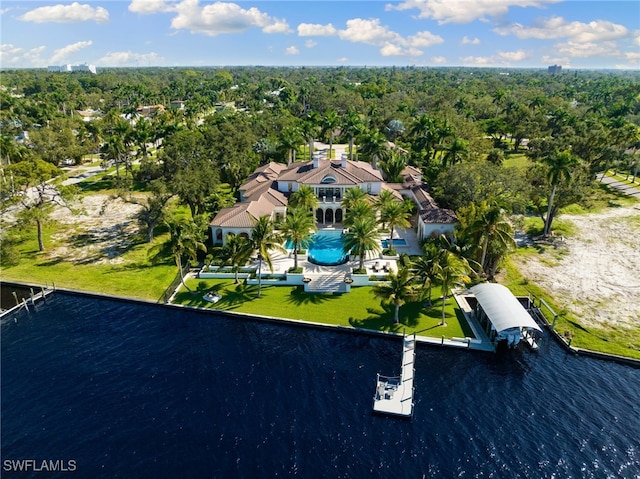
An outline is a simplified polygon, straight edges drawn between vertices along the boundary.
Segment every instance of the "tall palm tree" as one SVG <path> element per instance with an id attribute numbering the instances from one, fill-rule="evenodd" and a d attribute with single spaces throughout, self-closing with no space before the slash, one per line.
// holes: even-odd
<path id="1" fill-rule="evenodd" d="M 385 158 L 388 153 L 388 150 L 385 136 L 376 129 L 370 129 L 363 132 L 358 139 L 359 143 L 357 151 L 370 161 L 374 165 L 381 159 Z"/>
<path id="2" fill-rule="evenodd" d="M 345 190 L 341 203 L 344 209 L 348 211 L 350 209 L 359 201 L 367 201 L 367 193 L 362 190 L 358 187 L 352 187 Z"/>
<path id="3" fill-rule="evenodd" d="M 325 111 L 325 113 L 321 120 L 323 134 L 328 135 L 329 141 L 329 159 L 333 158 L 332 157 L 332 149 L 334 133 L 335 129 L 340 125 L 340 118 L 335 110 L 329 109 Z"/>
<path id="4" fill-rule="evenodd" d="M 367 218 L 373 221 L 376 221 L 375 211 L 369 203 L 369 202 L 364 199 L 361 199 L 352 203 L 345 213 L 343 223 L 346 228 L 351 228 L 354 223 L 360 218 Z"/>
<path id="5" fill-rule="evenodd" d="M 507 220 L 505 211 L 496 205 L 485 208 L 469 226 L 468 232 L 474 239 L 476 244 L 482 244 L 482 251 L 480 263 L 484 272 L 488 273 L 487 254 L 490 249 L 500 251 L 507 251 L 515 247 L 515 241 L 513 237 L 513 228 L 510 222 Z"/>
<path id="6" fill-rule="evenodd" d="M 381 221 L 387 224 L 390 230 L 389 243 L 389 248 L 393 248 L 393 234 L 396 227 L 403 229 L 405 229 L 411 226 L 409 219 L 411 213 L 407 210 L 404 202 L 391 202 L 386 204 L 384 208 L 381 211 Z"/>
<path id="7" fill-rule="evenodd" d="M 398 200 L 391 191 L 384 188 L 375 198 L 373 205 L 380 214 L 384 208 L 389 204 Z M 382 224 L 382 228 L 386 230 L 386 225 L 385 221 L 381 218 Z"/>
<path id="8" fill-rule="evenodd" d="M 552 188 L 548 201 L 548 207 L 544 230 L 545 237 L 549 234 L 553 218 L 552 209 L 558 185 L 564 180 L 568 181 L 572 178 L 573 169 L 578 165 L 578 160 L 568 150 L 543 158 L 543 162 L 547 164 L 549 168 L 547 175 L 549 181 Z"/>
<path id="9" fill-rule="evenodd" d="M 308 143 L 309 151 L 309 160 L 313 160 L 314 144 L 314 139 L 318 132 L 318 126 L 320 122 L 320 118 L 318 112 L 314 111 L 311 111 L 305 115 L 304 120 L 301 126 L 301 130 L 303 135 L 306 139 Z"/>
<path id="10" fill-rule="evenodd" d="M 293 243 L 294 261 L 294 268 L 298 269 L 298 250 L 302 247 L 306 248 L 310 241 L 311 236 L 317 229 L 315 223 L 314 215 L 307 208 L 301 207 L 297 207 L 288 209 L 286 217 L 280 226 L 280 229 L 285 239 L 289 240 Z"/>
<path id="11" fill-rule="evenodd" d="M 394 316 L 393 320 L 394 324 L 399 323 L 399 309 L 404 303 L 416 296 L 416 292 L 414 278 L 410 270 L 405 267 L 400 267 L 396 273 L 390 273 L 388 276 L 388 281 L 382 282 L 373 287 L 372 292 L 375 297 L 394 304 Z"/>
<path id="12" fill-rule="evenodd" d="M 396 151 L 392 151 L 387 157 L 379 162 L 379 168 L 386 180 L 391 183 L 399 183 L 403 182 L 402 173 L 406 166 L 406 161 L 405 157 Z"/>
<path id="13" fill-rule="evenodd" d="M 424 244 L 424 253 L 420 256 L 412 261 L 412 267 L 414 274 L 419 280 L 421 283 L 423 288 L 427 288 L 427 302 L 430 308 L 432 302 L 431 293 L 433 284 L 435 280 L 435 265 L 437 264 L 439 255 L 441 255 L 444 250 L 439 249 L 434 242 L 429 242 Z"/>
<path id="14" fill-rule="evenodd" d="M 376 236 L 377 224 L 376 220 L 369 217 L 357 217 L 349 227 L 349 231 L 345 236 L 343 247 L 344 253 L 354 253 L 359 256 L 359 270 L 364 269 L 364 262 L 367 252 L 370 251 L 375 254 L 379 254 L 381 250 L 381 246 Z"/>
<path id="15" fill-rule="evenodd" d="M 222 248 L 222 254 L 226 263 L 230 263 L 234 274 L 234 284 L 238 284 L 238 273 L 240 268 L 245 265 L 251 256 L 253 250 L 251 246 L 251 242 L 245 237 L 240 235 L 228 234 L 226 238 L 224 246 Z"/>
<path id="16" fill-rule="evenodd" d="M 283 129 L 280 139 L 280 143 L 279 145 L 285 154 L 288 164 L 293 164 L 296 160 L 296 151 L 302 142 L 302 131 L 296 126 Z"/>
<path id="17" fill-rule="evenodd" d="M 303 184 L 299 186 L 298 190 L 292 193 L 289 202 L 289 207 L 304 208 L 310 211 L 314 211 L 319 205 L 319 200 L 312 187 Z"/>
<path id="18" fill-rule="evenodd" d="M 271 254 L 271 250 L 276 250 L 284 253 L 286 250 L 282 245 L 282 238 L 279 233 L 275 230 L 274 223 L 267 214 L 257 219 L 251 231 L 251 242 L 253 250 L 257 250 L 259 263 L 258 278 L 258 298 L 261 294 L 261 275 L 262 261 L 265 260 L 271 272 L 273 270 L 273 266 Z"/>
<path id="19" fill-rule="evenodd" d="M 452 165 L 460 161 L 468 154 L 468 150 L 466 141 L 460 138 L 454 137 L 452 141 L 448 146 L 444 147 L 444 154 L 442 158 L 443 167 L 447 167 L 447 164 Z"/>
<path id="20" fill-rule="evenodd" d="M 185 220 L 179 220 L 172 218 L 165 222 L 169 230 L 170 237 L 167 245 L 173 255 L 175 261 L 178 268 L 182 284 L 189 292 L 193 292 L 186 284 L 184 280 L 183 265 L 183 257 L 193 262 L 197 257 L 198 251 L 206 252 L 205 239 L 205 235 L 203 226 L 203 222 L 199 217 L 195 219 Z"/>
<path id="21" fill-rule="evenodd" d="M 465 259 L 456 255 L 449 250 L 438 256 L 438 260 L 434 267 L 435 277 L 441 286 L 442 292 L 442 319 L 440 325 L 445 325 L 445 308 L 449 293 L 452 288 L 470 281 L 469 275 L 471 268 Z"/>
<path id="22" fill-rule="evenodd" d="M 395 119 L 389 121 L 389 122 L 385 128 L 385 130 L 391 137 L 393 142 L 396 142 L 398 136 L 404 133 L 405 129 L 404 125 L 401 120 Z"/>
<path id="23" fill-rule="evenodd" d="M 357 112 L 353 110 L 349 110 L 347 114 L 344 118 L 342 125 L 342 133 L 348 137 L 349 141 L 349 159 L 353 161 L 353 152 L 354 140 L 363 130 L 364 124 L 360 116 Z"/>

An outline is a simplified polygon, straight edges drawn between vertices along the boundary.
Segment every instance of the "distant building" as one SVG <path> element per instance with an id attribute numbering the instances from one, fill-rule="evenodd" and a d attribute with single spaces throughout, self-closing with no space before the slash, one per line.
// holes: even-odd
<path id="1" fill-rule="evenodd" d="M 553 65 L 548 67 L 548 73 L 553 74 L 557 74 L 561 73 L 562 69 L 562 66 L 560 65 Z"/>
<path id="2" fill-rule="evenodd" d="M 78 71 L 85 72 L 89 72 L 95 74 L 97 73 L 95 65 L 92 65 L 84 63 L 86 64 L 74 65 L 66 64 L 58 66 L 48 66 L 47 68 L 48 72 L 74 72 Z"/>

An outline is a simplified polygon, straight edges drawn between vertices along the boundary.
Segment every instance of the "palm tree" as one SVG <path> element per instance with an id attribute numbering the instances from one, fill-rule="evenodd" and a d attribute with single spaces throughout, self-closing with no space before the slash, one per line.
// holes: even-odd
<path id="1" fill-rule="evenodd" d="M 513 228 L 510 222 L 507 220 L 505 211 L 495 204 L 494 206 L 485 208 L 469 226 L 468 232 L 474 239 L 476 244 L 482 244 L 482 253 L 480 263 L 485 274 L 489 270 L 487 262 L 487 253 L 490 248 L 495 251 L 507 251 L 512 248 L 515 248 L 515 241 L 513 237 Z"/>
<path id="2" fill-rule="evenodd" d="M 397 199 L 391 191 L 384 188 L 375 198 L 374 202 L 374 206 L 379 213 L 390 203 L 398 201 Z M 382 228 L 386 230 L 386 225 L 385 221 L 381 217 L 382 224 Z"/>
<path id="3" fill-rule="evenodd" d="M 294 269 L 298 269 L 298 250 L 302 247 L 307 248 L 312 235 L 317 229 L 315 223 L 314 215 L 307 208 L 301 207 L 297 207 L 288 209 L 285 219 L 280 226 L 282 232 L 285 239 L 289 240 L 293 243 L 294 261 Z"/>
<path id="4" fill-rule="evenodd" d="M 349 228 L 360 218 L 367 218 L 373 221 L 376 221 L 375 211 L 372 207 L 369 202 L 363 199 L 353 202 L 349 209 L 345 213 L 343 222 L 345 227 Z"/>
<path id="5" fill-rule="evenodd" d="M 444 148 L 444 154 L 442 158 L 443 167 L 446 167 L 447 164 L 452 165 L 460 161 L 468 154 L 468 150 L 466 141 L 459 138 L 455 137 L 452 141 L 450 145 Z"/>
<path id="6" fill-rule="evenodd" d="M 403 182 L 402 173 L 406 166 L 406 161 L 404 156 L 393 151 L 384 159 L 379 162 L 379 168 L 386 180 L 391 183 L 399 183 Z"/>
<path id="7" fill-rule="evenodd" d="M 360 116 L 357 112 L 353 110 L 349 110 L 347 114 L 344 119 L 342 126 L 342 133 L 346 135 L 349 139 L 349 159 L 353 161 L 353 153 L 354 139 L 363 131 L 364 125 L 362 120 Z"/>
<path id="8" fill-rule="evenodd" d="M 308 143 L 309 151 L 309 160 L 313 160 L 314 144 L 314 139 L 318 131 L 318 125 L 320 121 L 319 114 L 315 111 L 311 111 L 305 115 L 304 120 L 301 126 L 301 130 L 303 135 L 306 139 Z"/>
<path id="9" fill-rule="evenodd" d="M 424 254 L 413 260 L 412 267 L 414 274 L 421 282 L 423 288 L 427 288 L 427 303 L 430 308 L 432 302 L 431 293 L 433 284 L 435 280 L 435 265 L 437 264 L 439 255 L 441 255 L 444 250 L 439 249 L 434 242 L 429 242 L 424 244 Z"/>
<path id="10" fill-rule="evenodd" d="M 280 139 L 280 148 L 284 151 L 286 159 L 288 164 L 293 164 L 296 160 L 296 150 L 300 145 L 302 141 L 302 134 L 301 130 L 297 127 L 288 127 L 283 130 Z"/>
<path id="11" fill-rule="evenodd" d="M 400 267 L 396 273 L 390 273 L 388 276 L 388 281 L 382 282 L 373 287 L 372 292 L 375 297 L 394 304 L 394 324 L 399 323 L 399 309 L 405 302 L 415 297 L 416 293 L 414 278 L 409 269 L 405 267 Z"/>
<path id="12" fill-rule="evenodd" d="M 238 284 L 238 273 L 240 268 L 247 263 L 251 256 L 253 250 L 250 242 L 246 237 L 232 234 L 228 234 L 226 237 L 224 246 L 222 248 L 222 254 L 225 261 L 231 264 L 233 272 L 235 273 L 234 280 L 234 284 Z"/>
<path id="13" fill-rule="evenodd" d="M 367 193 L 362 190 L 358 187 L 352 187 L 345 190 L 341 203 L 344 209 L 348 211 L 350 209 L 359 201 L 367 201 Z"/>
<path id="14" fill-rule="evenodd" d="M 327 109 L 321 121 L 323 134 L 328 134 L 329 140 L 329 159 L 333 158 L 332 157 L 332 148 L 334 132 L 336 128 L 340 125 L 340 118 L 335 110 Z"/>
<path id="15" fill-rule="evenodd" d="M 292 193 L 289 202 L 289 207 L 304 208 L 310 211 L 315 211 L 319 204 L 319 201 L 312 187 L 302 184 L 296 191 Z"/>
<path id="16" fill-rule="evenodd" d="M 359 140 L 358 151 L 374 165 L 381 159 L 386 157 L 388 150 L 385 136 L 379 131 L 379 130 L 375 129 L 365 131 L 360 135 Z"/>
<path id="17" fill-rule="evenodd" d="M 552 187 L 552 190 L 548 200 L 548 207 L 544 230 L 545 237 L 549 234 L 553 218 L 552 211 L 553 204 L 558 185 L 564 180 L 569 181 L 572 176 L 573 169 L 579 162 L 568 150 L 543 158 L 543 162 L 549 166 L 549 170 L 547 176 Z"/>
<path id="18" fill-rule="evenodd" d="M 404 202 L 394 202 L 387 203 L 381 213 L 381 220 L 388 225 L 390 230 L 389 243 L 389 248 L 393 248 L 393 242 L 392 242 L 394 230 L 397 227 L 403 229 L 405 229 L 411 226 L 409 219 L 411 213 L 407 210 Z"/>
<path id="19" fill-rule="evenodd" d="M 381 246 L 376 234 L 377 226 L 376 220 L 366 216 L 364 217 L 357 217 L 349 227 L 349 231 L 345 236 L 343 248 L 345 253 L 354 253 L 359 256 L 359 269 L 364 270 L 364 262 L 367 252 L 371 250 L 374 254 L 378 254 L 381 250 Z"/>
<path id="20" fill-rule="evenodd" d="M 183 263 L 184 256 L 190 261 L 196 260 L 198 251 L 206 252 L 205 239 L 205 235 L 203 225 L 203 221 L 198 218 L 191 220 L 182 220 L 170 219 L 165 222 L 169 230 L 170 236 L 168 243 L 168 247 L 172 253 L 180 274 L 181 282 L 189 292 L 193 292 L 186 284 L 184 280 Z"/>
<path id="21" fill-rule="evenodd" d="M 446 325 L 445 318 L 445 308 L 449 293 L 452 288 L 470 281 L 469 275 L 471 269 L 466 259 L 460 257 L 449 251 L 447 251 L 438 256 L 438 260 L 434 267 L 435 277 L 441 286 L 442 292 L 442 319 L 440 325 Z"/>
<path id="22" fill-rule="evenodd" d="M 253 250 L 257 250 L 259 263 L 258 278 L 259 289 L 258 290 L 258 298 L 261 294 L 261 274 L 262 260 L 266 261 L 271 271 L 273 271 L 272 257 L 269 251 L 274 249 L 284 253 L 286 250 L 282 245 L 282 238 L 275 229 L 274 224 L 268 215 L 264 215 L 257 219 L 251 231 L 251 244 Z"/>

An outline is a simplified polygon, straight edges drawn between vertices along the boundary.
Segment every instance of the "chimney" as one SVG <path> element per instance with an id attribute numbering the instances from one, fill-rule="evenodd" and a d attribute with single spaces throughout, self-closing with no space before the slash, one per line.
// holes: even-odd
<path id="1" fill-rule="evenodd" d="M 319 154 L 315 153 L 313 155 L 313 168 L 315 169 L 319 167 Z"/>
<path id="2" fill-rule="evenodd" d="M 347 160 L 348 156 L 347 153 L 342 153 L 341 158 L 341 166 L 342 168 L 346 168 L 347 164 Z"/>

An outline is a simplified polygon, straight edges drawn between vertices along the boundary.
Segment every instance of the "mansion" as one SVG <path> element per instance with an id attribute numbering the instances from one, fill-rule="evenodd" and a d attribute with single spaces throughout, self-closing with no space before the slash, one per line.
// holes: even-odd
<path id="1" fill-rule="evenodd" d="M 275 220 L 285 218 L 289 196 L 303 185 L 309 185 L 316 193 L 319 203 L 315 213 L 317 227 L 322 228 L 341 228 L 345 213 L 341 203 L 345 190 L 356 187 L 374 197 L 388 189 L 400 201 L 405 197 L 412 199 L 418 207 L 418 215 L 411 220 L 419 240 L 442 234 L 452 234 L 457 219 L 453 211 L 438 207 L 427 191 L 421 179 L 421 172 L 416 168 L 409 166 L 403 170 L 403 183 L 388 183 L 384 181 L 381 172 L 366 162 L 348 160 L 345 153 L 340 160 L 323 159 L 315 153 L 312 161 L 296 162 L 289 165 L 272 162 L 257 168 L 240 188 L 240 201 L 231 207 L 220 210 L 210 224 L 213 242 L 217 244 L 223 244 L 228 233 L 249 236 L 256 218 L 266 215 Z"/>

